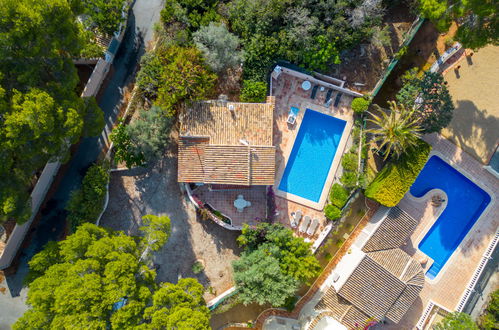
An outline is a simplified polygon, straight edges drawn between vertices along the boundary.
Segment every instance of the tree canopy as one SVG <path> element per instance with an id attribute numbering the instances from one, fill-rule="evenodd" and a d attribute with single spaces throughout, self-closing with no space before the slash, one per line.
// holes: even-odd
<path id="1" fill-rule="evenodd" d="M 279 224 L 271 224 L 263 223 L 252 229 L 247 225 L 243 227 L 242 233 L 238 238 L 238 242 L 245 250 L 241 259 L 233 263 L 236 285 L 239 289 L 241 298 L 245 303 L 256 302 L 261 303 L 268 302 L 275 306 L 281 306 L 296 290 L 298 285 L 305 282 L 319 274 L 320 266 L 310 248 L 310 243 L 304 242 L 303 238 L 295 237 L 291 230 Z M 256 276 L 256 274 L 263 271 L 263 276 Z"/>
<path id="2" fill-rule="evenodd" d="M 89 16 L 90 23 L 90 27 L 94 26 L 99 32 L 106 34 L 111 35 L 119 29 L 120 23 L 124 22 L 125 18 L 122 14 L 123 10 L 127 11 L 124 7 L 128 0 L 80 0 L 83 8 L 83 12 Z"/>
<path id="3" fill-rule="evenodd" d="M 19 222 L 26 220 L 30 215 L 29 194 L 33 179 L 46 162 L 57 158 L 63 160 L 67 158 L 69 144 L 75 142 L 84 134 L 92 135 L 101 130 L 104 124 L 102 111 L 91 99 L 83 100 L 76 94 L 78 76 L 71 57 L 79 54 L 83 44 L 75 16 L 67 0 L 6 0 L 0 2 L 0 93 L 0 191 L 0 223 L 12 217 Z"/>
<path id="4" fill-rule="evenodd" d="M 228 69 L 236 67 L 242 63 L 243 57 L 240 48 L 240 41 L 238 37 L 228 31 L 227 27 L 223 24 L 211 22 L 208 26 L 203 26 L 197 31 L 193 33 L 193 39 L 196 46 L 202 53 L 206 60 L 206 64 L 214 71 L 218 73 L 222 73 Z"/>
<path id="5" fill-rule="evenodd" d="M 339 62 L 339 55 L 341 51 L 349 48 L 364 40 L 368 41 L 378 31 L 375 27 L 380 23 L 384 12 L 382 0 L 366 0 L 362 1 L 350 0 L 341 1 L 261 0 L 202 1 L 196 0 L 169 0 L 161 14 L 163 24 L 173 34 L 179 35 L 181 31 L 196 35 L 201 30 L 206 30 L 210 22 L 225 22 L 233 34 L 240 38 L 244 54 L 244 65 L 243 69 L 244 79 L 259 81 L 265 81 L 268 72 L 277 59 L 287 60 L 314 70 L 328 70 L 331 65 Z"/>
<path id="6" fill-rule="evenodd" d="M 473 0 L 468 1 L 446 0 L 419 0 L 419 7 L 422 14 L 436 24 L 441 31 L 447 30 L 453 20 L 458 24 L 458 30 L 455 37 L 460 42 L 467 48 L 477 49 L 489 44 L 497 45 L 499 42 L 499 18 L 497 14 L 497 3 L 493 1 Z"/>
<path id="7" fill-rule="evenodd" d="M 193 47 L 182 47 L 175 45 L 161 45 L 142 62 L 142 67 L 137 78 L 137 84 L 141 91 L 148 97 L 157 99 L 154 104 L 162 108 L 165 114 L 169 116 L 175 115 L 178 108 L 183 102 L 195 100 L 205 97 L 212 91 L 216 77 L 207 67 L 205 62 L 199 50 Z"/>
<path id="8" fill-rule="evenodd" d="M 96 165 L 92 165 L 87 171 L 83 179 L 81 188 L 73 191 L 66 207 L 69 213 L 67 218 L 71 226 L 71 230 L 75 231 L 77 227 L 83 223 L 88 222 L 95 223 L 99 215 L 103 210 L 104 202 L 107 190 L 107 186 L 109 179 L 109 175 L 107 166 Z"/>
<path id="9" fill-rule="evenodd" d="M 385 159 L 391 156 L 397 159 L 402 155 L 417 146 L 419 140 L 421 129 L 418 123 L 419 121 L 414 114 L 414 110 L 401 104 L 400 106 L 393 101 L 389 103 L 391 109 L 384 109 L 374 104 L 375 112 L 370 113 L 372 118 L 368 119 L 374 126 L 366 131 L 373 135 L 373 141 L 378 144 L 378 149 L 385 153 Z"/>
<path id="10" fill-rule="evenodd" d="M 398 93 L 396 97 L 399 102 L 405 106 L 411 108 L 415 108 L 416 111 L 415 115 L 419 117 L 419 123 L 424 133 L 429 133 L 438 132 L 449 125 L 452 119 L 454 107 L 450 94 L 444 83 L 444 79 L 441 73 L 427 71 L 419 78 L 416 68 L 407 72 L 402 78 L 404 85 Z"/>
<path id="11" fill-rule="evenodd" d="M 163 217 L 147 216 L 142 229 L 145 235 L 141 238 L 127 236 L 121 232 L 115 232 L 87 223 L 80 226 L 75 233 L 60 242 L 51 242 L 29 262 L 30 270 L 30 279 L 27 303 L 31 308 L 14 324 L 14 329 L 64 328 L 70 325 L 86 328 L 148 328 L 209 329 L 209 312 L 202 297 L 204 289 L 195 279 L 181 279 L 177 284 L 163 283 L 158 286 L 155 282 L 156 272 L 149 268 L 142 257 L 145 251 L 155 251 L 165 243 L 169 235 L 169 218 Z"/>
<path id="12" fill-rule="evenodd" d="M 433 327 L 433 329 L 438 330 L 478 330 L 479 328 L 468 314 L 457 312 L 449 313 L 446 317 Z"/>

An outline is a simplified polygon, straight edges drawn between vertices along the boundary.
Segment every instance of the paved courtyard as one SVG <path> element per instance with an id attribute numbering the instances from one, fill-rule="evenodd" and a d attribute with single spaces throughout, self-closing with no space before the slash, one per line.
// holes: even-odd
<path id="1" fill-rule="evenodd" d="M 241 227 L 243 224 L 256 225 L 264 219 L 266 218 L 267 208 L 267 195 L 265 186 L 255 186 L 235 188 L 215 189 L 210 188 L 210 185 L 204 185 L 193 189 L 193 196 L 205 203 L 207 203 L 213 208 L 222 212 L 226 217 L 230 218 L 234 227 Z M 244 208 L 242 212 L 238 212 L 234 205 L 234 201 L 238 198 L 239 195 L 243 195 L 244 200 L 251 202 L 251 206 Z M 217 188 L 214 184 L 213 188 Z"/>
<path id="2" fill-rule="evenodd" d="M 212 292 L 206 291 L 204 298 L 208 301 L 233 286 L 231 262 L 238 258 L 240 251 L 236 243 L 236 238 L 240 232 L 225 229 L 210 220 L 204 221 L 197 218 L 194 207 L 186 198 L 177 181 L 177 160 L 174 154 L 170 154 L 154 165 L 147 168 L 140 168 L 111 173 L 109 205 L 102 218 L 100 224 L 105 227 L 123 231 L 128 234 L 136 235 L 141 224 L 141 216 L 148 214 L 167 214 L 171 220 L 171 236 L 163 248 L 154 255 L 154 262 L 159 265 L 157 280 L 161 282 L 171 282 L 176 283 L 180 277 L 196 277 L 206 288 L 213 287 Z M 203 271 L 197 275 L 192 272 L 192 266 L 197 260 L 201 260 L 205 267 Z"/>

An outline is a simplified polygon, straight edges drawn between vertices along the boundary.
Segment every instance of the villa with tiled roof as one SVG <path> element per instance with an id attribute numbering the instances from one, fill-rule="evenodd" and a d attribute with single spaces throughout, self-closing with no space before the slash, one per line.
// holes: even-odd
<path id="1" fill-rule="evenodd" d="M 386 217 L 367 240 L 352 248 L 348 257 L 341 261 L 345 264 L 339 266 L 343 270 L 332 277 L 334 281 L 314 308 L 321 315 L 325 313 L 350 328 L 358 327 L 365 324 L 369 320 L 399 322 L 419 296 L 425 282 L 423 269 L 421 264 L 399 248 L 409 237 L 418 223 L 400 209 L 396 207 L 391 209 Z"/>
<path id="2" fill-rule="evenodd" d="M 266 103 L 242 103 L 222 101 L 200 101 L 193 104 L 181 115 L 180 124 L 178 182 L 184 182 L 242 186 L 265 185 L 273 185 L 275 178 L 275 146 L 273 146 L 273 113 L 275 105 L 274 97 L 269 96 Z"/>

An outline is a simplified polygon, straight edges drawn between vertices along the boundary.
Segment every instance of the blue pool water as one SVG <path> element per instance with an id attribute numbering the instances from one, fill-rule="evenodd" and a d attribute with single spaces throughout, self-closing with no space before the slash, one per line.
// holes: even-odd
<path id="1" fill-rule="evenodd" d="M 448 203 L 445 209 L 419 244 L 418 248 L 435 261 L 426 274 L 430 279 L 435 278 L 455 250 L 480 216 L 491 200 L 490 196 L 483 190 L 454 168 L 437 156 L 432 156 L 428 161 L 410 189 L 411 194 L 417 197 L 423 197 L 430 189 L 439 188 L 447 194 Z"/>
<path id="2" fill-rule="evenodd" d="M 344 129 L 346 125 L 346 121 L 323 114 L 319 112 L 307 109 L 305 113 L 298 133 L 296 138 L 287 164 L 278 189 L 318 203 Z"/>

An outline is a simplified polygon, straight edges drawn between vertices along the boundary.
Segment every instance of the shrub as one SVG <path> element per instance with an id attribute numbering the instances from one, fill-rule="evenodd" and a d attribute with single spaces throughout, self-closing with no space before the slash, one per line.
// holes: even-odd
<path id="1" fill-rule="evenodd" d="M 267 93 L 267 85 L 265 82 L 261 82 L 252 80 L 243 80 L 243 86 L 241 90 L 240 99 L 241 102 L 249 102 L 256 103 L 265 101 Z"/>
<path id="2" fill-rule="evenodd" d="M 357 186 L 358 176 L 358 175 L 357 171 L 345 171 L 342 176 L 340 180 L 340 181 L 345 187 L 349 188 L 353 188 Z"/>
<path id="3" fill-rule="evenodd" d="M 325 207 L 324 212 L 326 217 L 330 220 L 335 220 L 341 217 L 341 210 L 337 207 L 335 205 L 329 204 Z"/>
<path id="4" fill-rule="evenodd" d="M 204 267 L 202 263 L 198 261 L 197 261 L 193 264 L 192 269 L 192 270 L 194 274 L 198 274 L 202 272 L 204 269 Z"/>
<path id="5" fill-rule="evenodd" d="M 337 248 L 339 248 L 343 245 L 344 241 L 344 240 L 343 238 L 339 238 L 336 242 L 335 244 Z"/>
<path id="6" fill-rule="evenodd" d="M 332 187 L 330 193 L 330 200 L 333 205 L 341 209 L 345 204 L 348 198 L 349 194 L 347 190 L 341 185 L 337 183 L 334 183 Z"/>
<path id="7" fill-rule="evenodd" d="M 385 206 L 392 207 L 398 204 L 413 183 L 425 164 L 431 150 L 431 146 L 419 139 L 417 147 L 412 149 L 412 151 L 404 154 L 397 160 L 388 163 L 378 174 L 370 185 L 366 188 L 365 195 Z"/>
<path id="8" fill-rule="evenodd" d="M 78 226 L 86 222 L 90 222 L 95 223 L 102 210 L 107 189 L 107 184 L 109 180 L 109 174 L 106 167 L 98 165 L 93 165 L 87 170 L 80 189 L 72 191 L 66 208 L 69 212 L 68 216 L 68 220 L 71 226 L 71 230 L 74 232 Z"/>
<path id="9" fill-rule="evenodd" d="M 351 106 L 352 110 L 356 113 L 360 114 L 366 111 L 368 108 L 370 104 L 370 101 L 364 98 L 356 98 L 352 100 Z"/>
<path id="10" fill-rule="evenodd" d="M 208 26 L 203 26 L 192 35 L 196 46 L 203 54 L 206 60 L 206 64 L 214 71 L 220 73 L 224 72 L 229 68 L 233 68 L 241 64 L 243 59 L 242 52 L 239 50 L 240 42 L 239 38 L 233 34 L 229 32 L 225 25 L 211 22 Z"/>
<path id="11" fill-rule="evenodd" d="M 344 155 L 342 159 L 342 166 L 344 170 L 349 171 L 356 171 L 358 167 L 358 157 L 356 154 L 352 153 L 348 153 Z"/>

